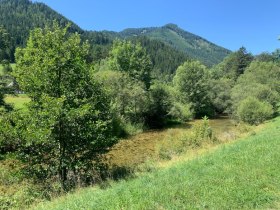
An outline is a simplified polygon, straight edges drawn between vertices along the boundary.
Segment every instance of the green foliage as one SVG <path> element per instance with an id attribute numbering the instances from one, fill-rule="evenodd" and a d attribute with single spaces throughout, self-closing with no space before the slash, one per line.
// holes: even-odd
<path id="1" fill-rule="evenodd" d="M 251 64 L 246 70 L 244 75 L 242 76 L 238 82 L 238 83 L 243 84 L 244 84 L 249 81 L 258 83 L 269 86 L 271 89 L 280 93 L 280 68 L 278 64 L 277 63 L 269 62 L 263 62 L 255 61 L 251 63 Z"/>
<path id="2" fill-rule="evenodd" d="M 280 97 L 280 88 L 279 90 L 280 85 L 279 80 L 280 82 L 280 70 L 279 66 L 275 63 L 271 62 L 266 62 L 254 61 L 246 70 L 243 75 L 239 78 L 235 86 L 232 90 L 231 96 L 233 104 L 232 108 L 233 110 L 233 114 L 240 119 L 245 119 L 244 117 L 242 118 L 237 114 L 238 106 L 240 110 L 240 102 L 250 97 L 254 97 L 260 102 L 269 104 L 273 109 L 273 113 L 277 112 L 277 105 L 279 101 Z M 267 118 L 268 117 L 261 117 L 265 119 L 260 120 L 256 119 L 255 123 L 259 123 Z M 245 120 L 251 123 L 255 120 Z M 244 114 L 245 109 L 244 108 L 242 115 L 246 115 Z M 250 111 L 248 114 L 252 112 L 249 110 Z M 260 104 L 257 106 L 261 106 Z"/>
<path id="3" fill-rule="evenodd" d="M 241 101 L 251 96 L 256 98 L 261 101 L 266 102 L 272 105 L 274 110 L 276 110 L 278 101 L 279 101 L 279 94 L 275 91 L 270 88 L 269 85 L 257 83 L 253 81 L 251 82 L 248 81 L 246 84 L 242 83 L 238 83 L 232 90 L 231 96 L 233 104 L 232 108 L 234 112 Z"/>
<path id="4" fill-rule="evenodd" d="M 273 62 L 277 60 L 275 56 L 271 53 L 264 52 L 258 55 L 256 55 L 254 60 L 262 62 Z"/>
<path id="5" fill-rule="evenodd" d="M 245 50 L 247 49 L 243 47 L 242 47 L 237 51 L 233 53 L 232 53 L 228 56 L 219 64 L 212 69 L 212 73 L 215 79 L 216 78 L 221 78 L 223 77 L 235 80 L 242 74 L 243 74 L 245 70 L 250 64 L 253 60 L 253 56 Z"/>
<path id="6" fill-rule="evenodd" d="M 9 39 L 9 35 L 5 29 L 0 25 L 0 66 L 1 70 L 0 75 L 0 109 L 4 107 L 6 107 L 5 101 L 4 100 L 5 88 L 7 81 L 4 75 L 6 73 L 10 70 L 10 68 L 9 63 L 5 62 L 5 60 L 3 60 L 7 58 L 8 51 Z"/>
<path id="7" fill-rule="evenodd" d="M 167 135 L 159 145 L 158 143 L 157 150 L 157 154 L 160 159 L 169 160 L 171 159 L 175 156 L 177 156 L 191 148 L 197 148 L 202 146 L 203 144 L 208 143 L 213 143 L 216 139 L 213 134 L 212 128 L 211 128 L 209 123 L 209 119 L 205 116 L 202 120 L 197 121 L 189 130 L 185 130 L 181 133 L 178 135 L 175 130 L 170 130 Z"/>
<path id="8" fill-rule="evenodd" d="M 206 141 L 212 140 L 213 135 L 212 129 L 210 126 L 208 116 L 207 118 L 206 116 L 201 119 L 203 120 L 194 125 L 193 130 L 192 136 L 190 137 L 190 141 L 192 145 L 197 146 L 201 146 L 202 143 Z"/>
<path id="9" fill-rule="evenodd" d="M 110 55 L 109 63 L 110 63 L 111 70 L 114 70 L 128 73 L 133 79 L 140 81 L 144 83 L 147 89 L 150 87 L 151 79 L 151 74 L 152 64 L 150 58 L 140 44 L 140 43 L 134 44 L 136 45 L 133 44 L 129 41 L 124 41 L 116 40 L 113 45 Z"/>
<path id="10" fill-rule="evenodd" d="M 208 115 L 213 115 L 213 111 L 208 91 L 209 86 L 208 81 L 208 76 L 206 68 L 204 65 L 197 61 L 187 61 L 182 65 L 177 68 L 176 74 L 173 80 L 176 91 L 179 93 L 179 98 L 181 102 L 187 104 L 191 104 L 191 109 L 194 110 L 195 116 L 202 116 L 206 114 Z"/>
<path id="11" fill-rule="evenodd" d="M 135 44 L 140 43 L 141 43 L 141 46 L 146 49 L 147 54 L 150 56 L 152 63 L 152 76 L 157 78 L 161 80 L 166 80 L 165 77 L 169 81 L 171 80 L 173 75 L 175 74 L 177 67 L 187 60 L 190 59 L 185 53 L 181 52 L 174 48 L 158 40 L 150 39 L 144 36 L 136 36 L 138 37 L 133 37 L 129 39 Z"/>
<path id="12" fill-rule="evenodd" d="M 13 55 L 17 46 L 24 46 L 27 42 L 30 30 L 31 30 L 37 27 L 44 27 L 47 25 L 51 25 L 52 21 L 57 20 L 62 26 L 66 26 L 67 22 L 71 22 L 44 4 L 42 3 L 34 3 L 28 0 L 2 0 L 0 3 L 0 21 L 11 36 L 11 43 L 9 47 L 10 54 L 9 58 L 13 63 L 14 59 Z M 73 22 L 70 30 L 73 32 L 82 32 L 82 30 L 76 25 Z"/>
<path id="13" fill-rule="evenodd" d="M 210 97 L 216 112 L 219 114 L 224 113 L 231 113 L 232 100 L 231 97 L 231 91 L 235 83 L 234 82 L 232 79 L 225 78 L 221 78 L 219 79 L 210 79 L 210 87 L 208 91 L 209 91 Z"/>
<path id="14" fill-rule="evenodd" d="M 114 115 L 115 119 L 121 126 L 126 133 L 131 134 L 132 131 L 139 129 L 139 125 L 144 124 L 144 113 L 147 112 L 149 100 L 148 99 L 148 93 L 145 88 L 145 85 L 140 81 L 135 80 L 129 76 L 129 74 L 125 72 L 105 70 L 103 71 L 99 71 L 93 74 L 93 77 L 98 79 L 104 86 L 108 94 L 111 101 L 110 104 L 111 110 Z M 123 132 L 121 128 L 117 133 L 121 136 Z M 132 127 L 135 125 L 137 128 L 133 129 Z"/>
<path id="15" fill-rule="evenodd" d="M 185 104 L 178 102 L 173 102 L 172 106 L 168 114 L 170 116 L 175 120 L 180 122 L 184 122 L 188 121 L 193 118 L 193 113 L 191 109 L 191 105 L 189 104 Z"/>
<path id="16" fill-rule="evenodd" d="M 165 125 L 169 117 L 169 110 L 171 109 L 172 103 L 172 99 L 170 93 L 169 87 L 168 86 L 163 84 L 158 81 L 156 81 L 151 87 L 149 91 L 149 105 L 147 113 L 145 113 L 146 123 L 149 127 L 161 128 Z"/>
<path id="17" fill-rule="evenodd" d="M 183 30 L 174 24 L 168 24 L 162 27 L 141 28 L 133 29 L 127 29 L 121 32 L 120 31 L 120 36 L 126 38 L 137 36 L 145 36 L 153 40 L 157 40 L 162 42 L 169 46 L 170 46 L 182 52 L 187 54 L 191 58 L 196 59 L 208 66 L 211 66 L 220 62 L 231 52 L 224 48 L 218 46 L 198 36 Z"/>
<path id="18" fill-rule="evenodd" d="M 109 106 L 108 98 L 98 83 L 91 79 L 90 75 L 86 62 L 89 47 L 87 43 L 81 44 L 81 40 L 78 34 L 67 35 L 67 27 L 62 29 L 55 22 L 52 27 L 47 27 L 44 29 L 35 29 L 31 32 L 26 48 L 18 49 L 16 53 L 17 67 L 15 73 L 18 82 L 23 91 L 29 94 L 31 100 L 27 111 L 18 114 L 12 119 L 13 123 L 13 128 L 17 133 L 21 146 L 20 155 L 24 161 L 28 161 L 30 166 L 29 171 L 36 174 L 40 178 L 44 178 L 59 175 L 63 187 L 65 190 L 68 184 L 77 184 L 78 180 L 82 183 L 88 183 L 92 182 L 90 175 L 94 164 L 93 160 L 116 141 L 112 136 L 112 121 Z"/>
<path id="19" fill-rule="evenodd" d="M 253 97 L 249 97 L 240 102 L 239 106 L 237 108 L 237 115 L 239 118 L 241 120 L 250 124 L 259 124 L 268 119 L 272 117 L 273 111 L 273 107 L 269 104 L 265 102 L 263 102 Z"/>
<path id="20" fill-rule="evenodd" d="M 7 31 L 4 27 L 0 25 L 0 63 L 2 63 L 2 61 L 9 58 L 10 54 L 11 53 L 9 49 L 10 41 L 10 36 Z"/>

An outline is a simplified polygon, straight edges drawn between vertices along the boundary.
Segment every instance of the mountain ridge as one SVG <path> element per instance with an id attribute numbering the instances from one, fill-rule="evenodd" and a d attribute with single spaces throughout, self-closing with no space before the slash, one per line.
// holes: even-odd
<path id="1" fill-rule="evenodd" d="M 173 23 L 170 23 L 160 27 L 129 28 L 125 29 L 119 32 L 121 38 L 127 38 L 133 36 L 146 36 L 149 38 L 158 40 L 163 42 L 168 45 L 173 47 L 178 50 L 185 53 L 191 57 L 200 60 L 204 63 L 211 66 L 218 63 L 222 61 L 224 57 L 225 57 L 232 52 L 225 48 L 213 43 L 202 37 L 195 34 L 189 32 L 181 28 L 177 25 Z"/>
<path id="2" fill-rule="evenodd" d="M 11 56 L 11 60 L 14 60 L 13 55 L 16 47 L 23 46 L 25 45 L 29 35 L 29 31 L 37 27 L 43 27 L 51 23 L 52 21 L 57 20 L 60 25 L 64 26 L 69 22 L 71 23 L 70 32 L 79 32 L 82 36 L 83 40 L 89 40 L 91 45 L 106 46 L 102 56 L 99 57 L 104 58 L 107 54 L 109 49 L 108 45 L 112 44 L 113 40 L 117 38 L 122 39 L 131 39 L 137 37 L 142 37 L 144 36 L 152 40 L 159 41 L 179 52 L 184 53 L 188 57 L 199 60 L 203 63 L 209 66 L 212 66 L 221 62 L 231 51 L 217 45 L 201 37 L 182 29 L 177 24 L 167 24 L 161 27 L 128 28 L 119 32 L 109 31 L 90 31 L 82 29 L 76 24 L 44 3 L 34 2 L 27 0 L 0 0 L 0 25 L 4 26 L 12 37 Z"/>

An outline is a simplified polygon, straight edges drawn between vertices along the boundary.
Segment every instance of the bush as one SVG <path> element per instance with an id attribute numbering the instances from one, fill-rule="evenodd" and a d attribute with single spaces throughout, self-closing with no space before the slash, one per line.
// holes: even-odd
<path id="1" fill-rule="evenodd" d="M 184 104 L 177 102 L 175 102 L 172 107 L 169 113 L 170 116 L 176 120 L 183 122 L 190 120 L 193 116 L 193 112 L 191 110 L 191 105 L 189 104 Z"/>
<path id="2" fill-rule="evenodd" d="M 149 91 L 149 104 L 147 112 L 145 114 L 145 119 L 146 125 L 147 125 L 151 128 L 161 128 L 166 125 L 169 111 L 172 105 L 172 101 L 170 91 L 168 86 L 160 83 L 161 82 L 156 81 L 151 87 Z"/>
<path id="3" fill-rule="evenodd" d="M 202 118 L 202 121 L 198 122 L 192 129 L 192 134 L 190 138 L 190 145 L 193 146 L 198 147 L 196 146 L 201 146 L 202 143 L 207 141 L 212 140 L 213 134 L 212 127 L 211 129 L 209 122 L 209 120 L 206 116 Z"/>
<path id="4" fill-rule="evenodd" d="M 263 102 L 253 97 L 249 97 L 240 102 L 239 106 L 237 108 L 237 116 L 239 119 L 240 120 L 250 124 L 254 124 L 256 125 L 261 123 L 267 119 L 271 118 L 273 114 L 273 109 L 272 105 L 268 104 L 267 102 Z"/>
<path id="5" fill-rule="evenodd" d="M 173 158 L 171 157 L 177 156 L 185 152 L 190 148 L 193 148 L 200 147 L 205 143 L 211 143 L 209 144 L 215 143 L 219 140 L 213 135 L 212 128 L 211 128 L 209 123 L 209 119 L 205 116 L 202 120 L 198 122 L 189 130 L 178 132 L 178 130 L 170 130 L 166 138 L 165 137 L 161 143 L 157 146 L 157 154 L 160 159 L 169 160 Z"/>

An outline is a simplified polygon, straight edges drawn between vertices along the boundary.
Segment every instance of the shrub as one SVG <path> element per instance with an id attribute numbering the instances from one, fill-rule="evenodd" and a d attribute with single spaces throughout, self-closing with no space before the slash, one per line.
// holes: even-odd
<path id="1" fill-rule="evenodd" d="M 170 116 L 176 120 L 184 122 L 190 120 L 193 116 L 193 112 L 192 112 L 190 104 L 184 104 L 177 102 L 175 102 L 172 107 L 169 113 Z"/>
<path id="2" fill-rule="evenodd" d="M 190 138 L 191 141 L 190 142 L 191 146 L 201 146 L 201 144 L 205 141 L 211 140 L 213 135 L 212 129 L 209 124 L 209 120 L 206 116 L 204 117 L 203 117 L 202 121 L 199 122 L 195 125 L 194 126 L 192 130 L 193 130 L 192 135 Z"/>
<path id="3" fill-rule="evenodd" d="M 189 130 L 177 133 L 179 132 L 176 130 L 171 130 L 169 131 L 169 135 L 158 145 L 157 150 L 158 157 L 161 159 L 168 160 L 172 159 L 173 156 L 176 156 L 181 154 L 185 152 L 189 148 L 198 147 L 202 146 L 203 143 L 214 143 L 219 140 L 213 135 L 212 129 L 209 124 L 209 119 L 205 116 L 202 120 L 198 122 Z"/>
<path id="4" fill-rule="evenodd" d="M 168 86 L 157 81 L 155 81 L 155 82 L 151 87 L 149 91 L 149 104 L 147 112 L 145 114 L 145 119 L 146 125 L 147 125 L 151 128 L 162 128 L 167 122 L 167 117 L 172 104 L 171 94 Z"/>
<path id="5" fill-rule="evenodd" d="M 261 123 L 267 119 L 269 119 L 273 114 L 273 109 L 272 105 L 268 104 L 267 102 L 263 102 L 253 97 L 249 97 L 240 102 L 239 106 L 237 108 L 237 116 L 239 119 L 240 120 L 250 124 L 256 124 L 256 125 Z"/>

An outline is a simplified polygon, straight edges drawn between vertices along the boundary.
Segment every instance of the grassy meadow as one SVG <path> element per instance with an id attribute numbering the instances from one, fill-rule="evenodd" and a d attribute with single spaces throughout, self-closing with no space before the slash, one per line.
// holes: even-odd
<path id="1" fill-rule="evenodd" d="M 188 161 L 178 161 L 168 167 L 141 176 L 135 179 L 125 180 L 115 183 L 110 183 L 106 189 L 93 188 L 83 189 L 58 199 L 52 202 L 43 203 L 33 209 L 253 209 L 257 208 L 262 209 L 275 209 L 279 208 L 280 194 L 280 145 L 279 141 L 280 131 L 280 118 L 278 117 L 267 125 L 266 128 L 261 131 L 239 140 L 232 144 L 224 144 L 219 146 L 219 148 Z"/>
<path id="2" fill-rule="evenodd" d="M 27 95 L 23 94 L 19 94 L 17 95 L 6 95 L 5 100 L 6 103 L 11 105 L 16 109 L 22 109 L 26 106 L 24 105 L 30 101 L 30 99 Z"/>

